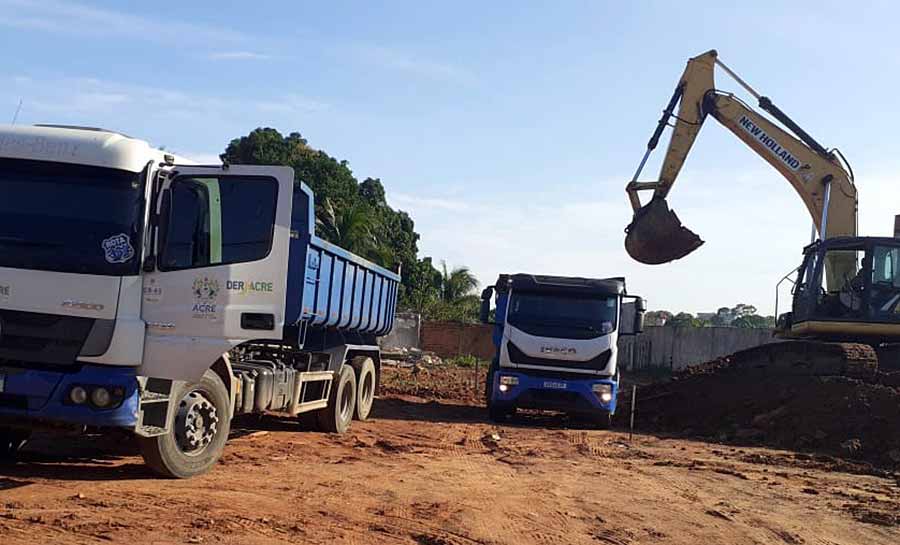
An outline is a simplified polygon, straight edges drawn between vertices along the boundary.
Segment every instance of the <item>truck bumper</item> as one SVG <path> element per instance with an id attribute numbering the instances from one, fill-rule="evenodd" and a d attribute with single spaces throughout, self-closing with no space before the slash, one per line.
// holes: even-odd
<path id="1" fill-rule="evenodd" d="M 522 373 L 502 369 L 494 374 L 493 393 L 493 402 L 512 407 L 554 410 L 569 412 L 602 413 L 615 414 L 618 389 L 618 382 L 610 378 L 592 378 L 568 380 L 532 376 Z M 600 384 L 609 385 L 612 398 L 605 402 L 593 388 Z M 501 388 L 501 377 L 515 377 L 517 384 L 506 384 L 505 392 Z"/>
<path id="2" fill-rule="evenodd" d="M 76 371 L 59 371 L 0 367 L 2 378 L 2 390 L 0 394 L 0 420 L 5 425 L 27 428 L 39 423 L 49 424 L 100 427 L 134 428 L 138 419 L 139 391 L 135 368 L 92 365 L 84 365 Z M 89 392 L 92 387 L 104 387 L 111 391 L 121 389 L 121 401 L 110 408 L 101 409 L 93 406 L 88 402 L 79 405 L 71 402 L 68 396 L 73 386 L 82 386 Z"/>

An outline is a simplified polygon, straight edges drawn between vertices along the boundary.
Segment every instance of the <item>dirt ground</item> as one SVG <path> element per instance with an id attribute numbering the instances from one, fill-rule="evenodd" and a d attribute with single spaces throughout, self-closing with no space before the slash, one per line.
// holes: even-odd
<path id="1" fill-rule="evenodd" d="M 579 429 L 571 422 L 551 415 L 526 415 L 504 425 L 489 424 L 466 384 L 474 371 L 463 370 L 443 379 L 398 373 L 386 380 L 390 393 L 378 400 L 373 421 L 355 424 L 343 437 L 300 430 L 294 420 L 271 417 L 239 421 L 221 463 L 210 474 L 187 481 L 158 480 L 145 470 L 129 442 L 119 438 L 40 438 L 29 446 L 19 464 L 0 468 L 0 544 L 45 543 L 230 543 L 234 544 L 329 543 L 456 545 L 477 544 L 698 544 L 895 544 L 900 543 L 900 477 L 895 473 L 822 455 L 712 443 L 662 435 L 636 434 L 631 442 L 626 432 Z M 452 383 L 463 400 L 423 398 L 397 392 L 435 382 Z"/>

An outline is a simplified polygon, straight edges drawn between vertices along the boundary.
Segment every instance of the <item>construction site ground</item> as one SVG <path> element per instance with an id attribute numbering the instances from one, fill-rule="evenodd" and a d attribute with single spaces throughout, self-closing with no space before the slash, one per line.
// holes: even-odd
<path id="1" fill-rule="evenodd" d="M 355 423 L 345 436 L 303 431 L 295 420 L 272 416 L 237 421 L 221 462 L 207 475 L 183 481 L 157 479 L 144 468 L 133 444 L 124 436 L 36 437 L 16 465 L 0 467 L 0 541 L 3 545 L 49 543 L 60 545 L 91 543 L 230 543 L 234 544 L 325 543 L 453 545 L 480 544 L 772 544 L 900 544 L 900 479 L 894 468 L 807 449 L 782 450 L 725 437 L 720 440 L 656 430 L 637 432 L 631 440 L 621 418 L 613 431 L 595 429 L 553 414 L 533 413 L 501 425 L 489 423 L 479 400 L 483 370 L 441 366 L 432 369 L 385 368 L 382 394 L 371 421 Z"/>

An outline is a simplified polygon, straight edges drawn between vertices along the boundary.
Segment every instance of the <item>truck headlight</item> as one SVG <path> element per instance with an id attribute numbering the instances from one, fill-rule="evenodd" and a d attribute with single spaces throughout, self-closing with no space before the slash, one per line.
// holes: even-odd
<path id="1" fill-rule="evenodd" d="M 612 400 L 613 396 L 612 391 L 613 390 L 612 385 L 605 383 L 598 383 L 593 385 L 592 386 L 592 390 L 595 395 L 600 401 L 604 403 L 608 403 Z"/>
<path id="2" fill-rule="evenodd" d="M 83 404 L 87 401 L 88 397 L 87 391 L 83 387 L 79 386 L 73 386 L 69 392 L 69 398 L 72 403 L 79 405 Z"/>
<path id="3" fill-rule="evenodd" d="M 112 397 L 108 389 L 104 387 L 97 387 L 92 390 L 90 397 L 93 405 L 99 408 L 107 408 L 111 403 Z"/>
<path id="4" fill-rule="evenodd" d="M 505 375 L 501 375 L 499 378 L 499 384 L 498 388 L 500 392 L 506 392 L 513 386 L 518 385 L 519 381 L 518 377 Z"/>

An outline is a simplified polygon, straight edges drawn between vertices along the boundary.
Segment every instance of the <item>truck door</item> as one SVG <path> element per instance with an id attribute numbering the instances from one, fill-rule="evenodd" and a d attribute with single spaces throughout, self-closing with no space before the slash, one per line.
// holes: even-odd
<path id="1" fill-rule="evenodd" d="M 143 282 L 142 316 L 147 328 L 142 374 L 146 376 L 194 381 L 223 354 L 236 345 L 251 339 L 281 339 L 284 322 L 293 184 L 293 169 L 286 167 L 236 165 L 228 167 L 175 166 L 158 183 L 155 211 L 150 244 L 151 258 L 146 261 Z"/>

